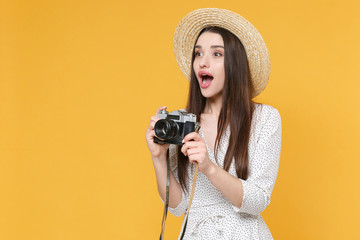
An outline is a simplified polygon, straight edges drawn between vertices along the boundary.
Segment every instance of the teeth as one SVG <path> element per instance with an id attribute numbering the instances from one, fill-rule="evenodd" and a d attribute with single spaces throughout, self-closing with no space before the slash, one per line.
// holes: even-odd
<path id="1" fill-rule="evenodd" d="M 202 83 L 205 84 L 206 82 L 206 80 L 203 80 Z"/>

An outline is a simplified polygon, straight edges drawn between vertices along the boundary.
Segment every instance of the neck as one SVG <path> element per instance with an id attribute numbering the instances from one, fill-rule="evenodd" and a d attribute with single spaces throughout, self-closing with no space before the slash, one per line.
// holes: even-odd
<path id="1" fill-rule="evenodd" d="M 212 98 L 207 98 L 205 107 L 204 112 L 204 113 L 209 114 L 216 115 L 218 119 L 222 108 L 222 95 L 220 95 Z"/>

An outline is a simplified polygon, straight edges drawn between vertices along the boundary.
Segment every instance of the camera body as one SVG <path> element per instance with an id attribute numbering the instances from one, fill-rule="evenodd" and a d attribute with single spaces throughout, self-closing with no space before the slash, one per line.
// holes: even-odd
<path id="1" fill-rule="evenodd" d="M 157 116 L 161 119 L 156 122 L 154 128 L 155 134 L 154 141 L 155 143 L 164 144 L 168 143 L 171 144 L 182 145 L 182 141 L 185 136 L 189 133 L 194 132 L 198 124 L 196 120 L 196 115 L 191 113 L 187 114 L 186 111 L 180 110 L 173 111 L 169 114 L 166 110 L 162 110 Z"/>

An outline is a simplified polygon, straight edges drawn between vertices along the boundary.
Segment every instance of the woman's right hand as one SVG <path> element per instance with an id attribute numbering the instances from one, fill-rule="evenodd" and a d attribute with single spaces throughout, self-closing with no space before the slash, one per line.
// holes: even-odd
<path id="1" fill-rule="evenodd" d="M 166 156 L 166 153 L 169 147 L 169 144 L 162 144 L 154 143 L 154 139 L 155 135 L 154 128 L 155 124 L 159 119 L 159 117 L 157 117 L 157 114 L 162 110 L 166 109 L 165 105 L 164 107 L 159 107 L 156 112 L 156 115 L 151 117 L 149 126 L 146 131 L 146 133 L 145 135 L 148 147 L 152 156 L 152 158 L 158 158 L 161 156 Z"/>

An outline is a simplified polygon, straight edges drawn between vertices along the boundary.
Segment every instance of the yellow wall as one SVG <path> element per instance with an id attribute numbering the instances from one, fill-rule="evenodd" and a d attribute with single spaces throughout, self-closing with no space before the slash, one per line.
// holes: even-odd
<path id="1" fill-rule="evenodd" d="M 157 193 L 154 173 L 144 137 L 150 117 L 159 105 L 166 105 L 172 110 L 182 108 L 186 101 L 188 84 L 178 68 L 173 54 L 172 37 L 176 25 L 185 14 L 199 7 L 213 7 L 226 8 L 239 13 L 249 20 L 259 29 L 267 43 L 272 61 L 272 71 L 268 88 L 256 99 L 279 109 L 283 123 L 283 141 L 279 175 L 272 197 L 272 202 L 263 215 L 275 239 L 357 239 L 360 209 L 359 169 L 360 163 L 360 93 L 360 3 L 354 0 L 334 1 L 325 0 L 285 1 L 256 0 L 252 1 L 227 0 L 221 1 L 206 0 L 192 1 L 85 1 L 3 0 L 0 4 L 0 240 L 123 239 L 158 239 L 163 207 Z M 181 219 L 170 216 L 167 223 L 166 239 L 175 239 L 179 231 Z"/>

